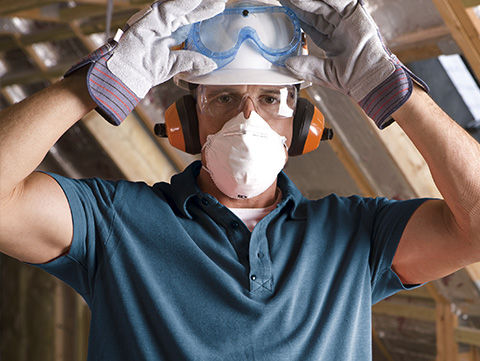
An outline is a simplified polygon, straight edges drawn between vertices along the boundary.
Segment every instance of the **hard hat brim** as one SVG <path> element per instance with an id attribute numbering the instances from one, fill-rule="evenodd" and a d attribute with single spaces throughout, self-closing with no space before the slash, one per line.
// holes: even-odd
<path id="1" fill-rule="evenodd" d="M 278 67 L 279 68 L 266 70 L 267 69 L 219 69 L 203 76 L 196 76 L 186 73 L 177 74 L 174 79 L 176 84 L 181 88 L 188 89 L 188 83 L 192 84 L 215 85 L 288 85 L 301 84 L 302 88 L 309 85 L 304 80 L 296 77 L 286 69 Z"/>

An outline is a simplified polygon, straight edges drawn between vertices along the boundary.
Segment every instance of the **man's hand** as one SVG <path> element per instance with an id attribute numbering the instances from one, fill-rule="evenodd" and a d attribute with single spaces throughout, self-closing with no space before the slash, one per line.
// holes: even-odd
<path id="1" fill-rule="evenodd" d="M 155 2 L 149 7 L 134 15 L 127 23 L 122 36 L 118 39 L 112 39 L 102 47 L 83 59 L 68 71 L 66 76 L 83 66 L 91 64 L 87 79 L 90 94 L 97 104 L 99 113 L 106 119 L 113 124 L 119 125 L 153 86 L 163 83 L 178 73 L 186 71 L 196 75 L 203 75 L 215 69 L 216 65 L 212 60 L 200 54 L 189 51 L 172 51 L 170 47 L 180 44 L 186 36 L 185 26 L 214 16 L 224 10 L 226 0 L 168 0 Z"/>
<path id="2" fill-rule="evenodd" d="M 427 86 L 406 68 L 384 45 L 375 23 L 364 7 L 362 1 L 354 0 L 326 0 L 322 1 L 288 0 L 280 0 L 283 5 L 292 9 L 300 19 L 303 28 L 316 44 L 326 52 L 326 58 L 320 58 L 313 56 L 294 57 L 287 60 L 286 65 L 288 69 L 301 78 L 341 92 L 352 97 L 375 122 L 379 128 L 383 128 L 391 123 L 390 115 L 396 110 L 410 97 L 413 88 L 412 77 L 427 90 Z"/>

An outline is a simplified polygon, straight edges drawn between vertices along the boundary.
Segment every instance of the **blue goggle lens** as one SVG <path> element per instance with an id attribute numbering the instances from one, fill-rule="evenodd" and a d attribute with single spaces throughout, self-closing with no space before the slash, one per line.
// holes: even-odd
<path id="1" fill-rule="evenodd" d="M 248 40 L 252 41 L 260 53 L 273 64 L 283 66 L 286 59 L 299 54 L 302 34 L 299 22 L 294 13 L 288 8 L 272 6 L 262 6 L 260 7 L 244 7 L 228 8 L 222 13 L 210 19 L 194 24 L 185 43 L 185 49 L 196 51 L 209 57 L 216 62 L 219 68 L 224 66 L 233 61 L 242 44 Z"/>

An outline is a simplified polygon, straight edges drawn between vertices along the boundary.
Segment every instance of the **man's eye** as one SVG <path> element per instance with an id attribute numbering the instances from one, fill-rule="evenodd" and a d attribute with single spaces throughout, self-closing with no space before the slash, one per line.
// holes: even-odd
<path id="1" fill-rule="evenodd" d="M 263 100 L 263 102 L 269 105 L 270 105 L 274 104 L 278 102 L 278 99 L 276 97 L 272 96 L 265 96 Z"/>
<path id="2" fill-rule="evenodd" d="M 217 97 L 217 102 L 221 103 L 222 104 L 226 104 L 232 101 L 232 97 L 229 95 L 225 94 Z"/>

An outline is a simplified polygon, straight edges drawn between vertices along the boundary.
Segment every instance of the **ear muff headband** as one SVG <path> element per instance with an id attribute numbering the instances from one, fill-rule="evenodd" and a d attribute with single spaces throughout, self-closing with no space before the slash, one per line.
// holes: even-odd
<path id="1" fill-rule="evenodd" d="M 155 133 L 161 137 L 168 137 L 170 144 L 174 147 L 185 152 L 192 154 L 198 154 L 201 150 L 195 101 L 192 95 L 186 95 L 170 106 L 165 113 L 165 124 L 157 124 L 155 128 Z M 333 136 L 333 130 L 324 127 L 324 118 L 322 113 L 308 100 L 304 98 L 298 98 L 296 110 L 293 122 L 292 144 L 289 149 L 289 156 L 295 156 L 307 153 L 316 149 L 322 140 L 330 140 Z"/>

